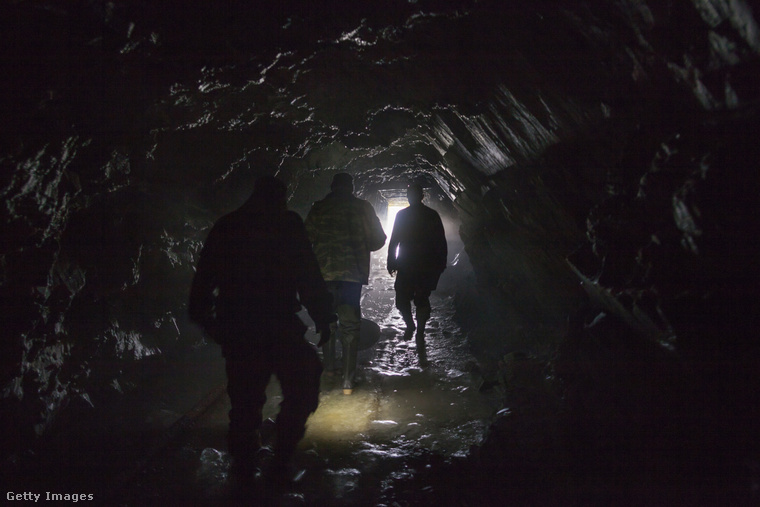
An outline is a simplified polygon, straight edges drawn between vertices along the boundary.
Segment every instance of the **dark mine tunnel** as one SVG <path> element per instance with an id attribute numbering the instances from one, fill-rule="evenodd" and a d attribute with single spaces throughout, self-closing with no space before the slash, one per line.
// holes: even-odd
<path id="1" fill-rule="evenodd" d="M 525 505 L 760 505 L 760 376 L 758 340 L 760 149 L 760 3 L 755 0 L 501 0 L 274 1 L 10 0 L 0 3 L 2 249 L 0 255 L 3 337 L 0 343 L 2 478 L 5 503 L 69 502 L 103 505 Z M 448 264 L 432 297 L 425 364 L 413 340 L 406 339 L 383 249 L 372 254 L 370 278 L 361 295 L 364 323 L 355 391 L 346 397 L 333 377 L 322 375 L 318 406 L 296 451 L 297 481 L 273 495 L 264 483 L 238 484 L 230 473 L 225 365 L 220 348 L 188 316 L 188 297 L 202 246 L 214 222 L 248 200 L 257 178 L 274 175 L 287 185 L 288 208 L 304 219 L 341 171 L 353 176 L 355 195 L 370 202 L 390 238 L 393 218 L 413 181 L 425 187 L 425 203 L 443 218 L 448 248 Z M 261 435 L 269 445 L 282 392 L 272 378 Z M 315 325 L 304 312 L 306 340 L 316 344 Z"/>

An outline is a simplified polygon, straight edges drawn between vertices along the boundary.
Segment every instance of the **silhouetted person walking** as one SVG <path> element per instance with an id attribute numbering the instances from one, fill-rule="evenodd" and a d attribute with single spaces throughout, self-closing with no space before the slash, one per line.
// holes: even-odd
<path id="1" fill-rule="evenodd" d="M 440 276 L 446 267 L 447 261 L 447 244 L 441 219 L 437 212 L 422 203 L 424 195 L 421 185 L 413 183 L 408 186 L 407 197 L 410 206 L 399 211 L 396 216 L 388 248 L 387 269 L 392 276 L 398 272 L 394 286 L 396 293 L 396 305 L 407 327 L 404 338 L 409 339 L 416 328 L 416 342 L 419 356 L 422 363 L 427 361 L 424 337 L 425 326 L 431 314 L 429 296 L 436 287 Z M 411 304 L 414 300 L 417 322 L 416 326 L 413 318 Z"/>
<path id="2" fill-rule="evenodd" d="M 261 446 L 259 430 L 262 423 L 262 410 L 266 400 L 265 390 L 272 374 L 277 375 L 284 396 L 276 422 L 276 441 L 271 465 L 265 476 L 280 486 L 286 482 L 296 446 L 304 434 L 307 417 L 317 409 L 322 368 L 316 349 L 304 339 L 306 327 L 296 314 L 303 304 L 316 324 L 322 340 L 329 339 L 329 321 L 334 319 L 330 304 L 331 298 L 321 274 L 300 216 L 286 208 L 286 186 L 275 177 L 265 176 L 256 181 L 252 195 L 242 207 L 220 219 L 210 231 L 201 253 L 191 291 L 189 306 L 190 317 L 204 328 L 214 341 L 221 344 L 226 363 L 230 402 L 228 444 L 235 472 L 254 472 L 254 458 Z"/>
<path id="3" fill-rule="evenodd" d="M 353 179 L 348 173 L 340 173 L 335 175 L 331 184 L 331 192 L 322 200 L 314 203 L 305 221 L 305 225 L 320 265 L 322 274 L 333 297 L 334 309 L 338 316 L 338 325 L 332 329 L 337 331 L 323 349 L 325 368 L 330 373 L 335 367 L 336 333 L 341 341 L 343 358 L 342 386 L 344 394 L 352 394 L 356 367 L 361 324 L 361 313 L 360 302 L 362 286 L 368 284 L 370 265 L 370 252 L 380 249 L 385 244 L 386 236 L 371 203 L 353 196 Z"/>

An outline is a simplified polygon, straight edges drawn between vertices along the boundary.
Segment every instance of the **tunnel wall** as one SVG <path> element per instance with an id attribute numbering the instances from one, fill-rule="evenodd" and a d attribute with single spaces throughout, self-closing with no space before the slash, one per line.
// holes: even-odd
<path id="1" fill-rule="evenodd" d="M 305 15 L 292 17 L 297 28 L 314 28 L 313 37 L 292 33 L 267 46 L 283 19 L 248 30 L 253 12 L 236 19 L 235 3 L 214 13 L 134 2 L 75 2 L 64 8 L 49 2 L 18 2 L 3 6 L 3 69 L 6 76 L 1 102 L 5 118 L 1 158 L 3 207 L 2 298 L 6 336 L 2 343 L 2 411 L 4 448 L 17 450 L 49 430 L 57 415 L 73 403 L 96 410 L 102 401 L 144 381 L 144 363 L 161 362 L 204 341 L 183 315 L 186 295 L 199 249 L 212 221 L 245 200 L 257 175 L 276 173 L 289 183 L 291 207 L 302 213 L 326 191 L 333 173 L 344 169 L 358 176 L 360 193 L 415 174 L 431 178 L 456 207 L 463 239 L 479 281 L 472 293 L 477 323 L 490 323 L 479 334 L 490 348 L 503 346 L 521 329 L 539 329 L 552 337 L 542 350 L 551 351 L 570 313 L 590 297 L 596 305 L 615 311 L 668 347 L 685 342 L 696 355 L 724 348 L 714 335 L 729 335 L 736 351 L 746 350 L 754 326 L 756 270 L 742 270 L 755 259 L 753 203 L 758 60 L 760 44 L 751 2 L 685 1 L 665 2 L 579 2 L 573 9 L 557 2 L 424 3 L 363 21 L 361 7 L 343 12 L 323 27 L 309 25 Z M 738 327 L 714 327 L 728 319 Z"/>

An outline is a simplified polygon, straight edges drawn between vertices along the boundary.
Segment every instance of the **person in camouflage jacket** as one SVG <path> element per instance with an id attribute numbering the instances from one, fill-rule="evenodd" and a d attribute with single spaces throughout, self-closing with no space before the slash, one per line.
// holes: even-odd
<path id="1" fill-rule="evenodd" d="M 325 371 L 334 372 L 335 358 L 336 334 L 340 337 L 343 354 L 343 394 L 351 394 L 353 389 L 361 324 L 360 298 L 362 285 L 368 284 L 370 265 L 370 253 L 383 247 L 386 237 L 379 219 L 370 203 L 353 195 L 353 179 L 347 172 L 334 175 L 330 193 L 322 200 L 314 203 L 305 221 L 306 229 L 319 263 L 322 275 L 333 297 L 334 310 L 338 316 L 338 321 L 329 341 L 323 349 Z"/>

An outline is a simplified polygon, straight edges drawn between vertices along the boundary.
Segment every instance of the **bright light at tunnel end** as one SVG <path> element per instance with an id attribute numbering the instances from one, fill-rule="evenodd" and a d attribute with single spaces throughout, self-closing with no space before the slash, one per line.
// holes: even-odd
<path id="1" fill-rule="evenodd" d="M 387 234 L 391 233 L 392 231 L 396 216 L 398 212 L 406 207 L 405 205 L 389 205 L 387 209 L 387 214 L 385 228 Z"/>

